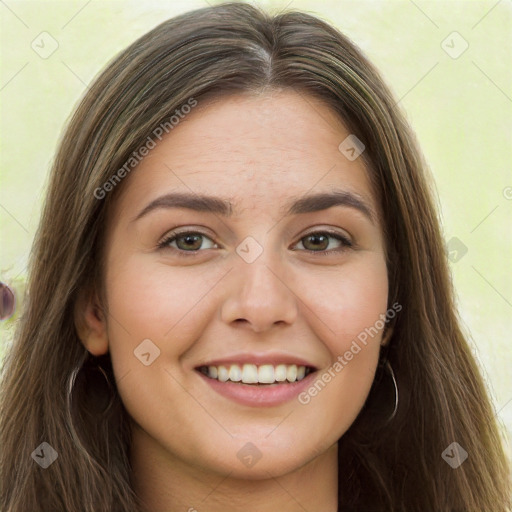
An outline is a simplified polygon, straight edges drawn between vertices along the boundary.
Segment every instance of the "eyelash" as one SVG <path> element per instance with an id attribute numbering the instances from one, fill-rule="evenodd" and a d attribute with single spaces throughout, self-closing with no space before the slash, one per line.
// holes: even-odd
<path id="1" fill-rule="evenodd" d="M 171 249 L 180 257 L 189 257 L 197 255 L 202 250 L 186 251 L 178 248 L 170 247 L 168 245 L 183 235 L 199 235 L 211 239 L 208 235 L 199 231 L 184 231 L 180 232 L 172 232 L 157 244 L 157 249 L 163 250 L 167 249 Z M 342 243 L 342 247 L 336 249 L 317 251 L 303 249 L 310 254 L 327 255 L 334 253 L 339 253 L 351 248 L 353 248 L 353 243 L 347 238 L 339 233 L 327 230 L 320 230 L 318 231 L 310 232 L 302 237 L 299 241 L 300 243 L 303 239 L 313 235 L 327 235 L 341 242 Z"/>

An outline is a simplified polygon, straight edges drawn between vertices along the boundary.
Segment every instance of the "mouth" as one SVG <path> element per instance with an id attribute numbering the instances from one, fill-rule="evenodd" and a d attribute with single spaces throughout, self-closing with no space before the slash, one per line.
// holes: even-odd
<path id="1" fill-rule="evenodd" d="M 264 364 L 260 365 L 252 364 L 231 364 L 227 365 L 203 365 L 195 369 L 208 378 L 223 383 L 228 382 L 260 387 L 266 387 L 293 383 L 303 380 L 310 374 L 317 370 L 314 367 L 306 365 L 286 364 Z"/>
<path id="2" fill-rule="evenodd" d="M 201 361 L 194 369 L 207 388 L 211 389 L 215 394 L 244 406 L 253 407 L 277 407 L 291 402 L 312 383 L 318 370 L 309 360 L 287 353 L 266 352 L 268 353 L 244 353 L 234 354 L 213 360 Z"/>

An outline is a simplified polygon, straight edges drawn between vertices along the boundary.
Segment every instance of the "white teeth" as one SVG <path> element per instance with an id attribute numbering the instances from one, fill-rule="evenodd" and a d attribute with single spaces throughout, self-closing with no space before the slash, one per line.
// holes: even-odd
<path id="1" fill-rule="evenodd" d="M 274 377 L 277 382 L 282 382 L 286 380 L 287 371 L 286 369 L 286 365 L 282 364 L 279 365 L 275 367 Z"/>
<path id="2" fill-rule="evenodd" d="M 258 368 L 258 379 L 259 383 L 266 383 L 270 384 L 274 382 L 275 382 L 274 375 L 274 368 L 272 365 L 266 364 L 268 365 L 263 365 Z"/>
<path id="3" fill-rule="evenodd" d="M 252 384 L 257 383 L 259 382 L 258 377 L 258 369 L 256 365 L 252 364 L 244 364 L 242 374 L 242 382 L 248 384 Z"/>
<path id="4" fill-rule="evenodd" d="M 245 364 L 241 366 L 237 364 L 233 364 L 228 366 L 213 366 L 203 367 L 203 373 L 206 373 L 210 378 L 218 380 L 222 382 L 230 381 L 235 382 L 241 382 L 245 384 L 273 384 L 277 382 L 293 382 L 302 380 L 309 372 L 305 366 L 280 364 L 275 366 L 271 364 L 266 364 L 259 366 L 252 364 Z"/>
<path id="5" fill-rule="evenodd" d="M 295 381 L 297 378 L 297 366 L 295 365 L 291 365 L 287 367 L 287 380 L 290 382 L 295 382 Z"/>
<path id="6" fill-rule="evenodd" d="M 236 382 L 238 382 L 242 380 L 242 372 L 239 366 L 237 365 L 231 365 L 229 371 L 229 380 Z"/>
<path id="7" fill-rule="evenodd" d="M 222 382 L 226 382 L 229 378 L 229 373 L 226 367 L 222 366 L 219 366 L 218 369 L 218 380 Z"/>

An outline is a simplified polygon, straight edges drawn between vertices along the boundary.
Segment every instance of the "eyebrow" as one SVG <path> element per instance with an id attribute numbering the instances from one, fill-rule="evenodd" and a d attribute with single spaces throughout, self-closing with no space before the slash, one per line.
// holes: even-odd
<path id="1" fill-rule="evenodd" d="M 284 216 L 309 213 L 325 210 L 334 206 L 342 206 L 354 209 L 365 215 L 371 223 L 376 223 L 376 216 L 371 206 L 360 196 L 352 192 L 341 190 L 332 190 L 334 191 L 313 194 L 304 196 L 298 199 L 294 198 L 284 205 Z M 233 217 L 233 204 L 228 200 L 220 197 L 196 194 L 180 193 L 170 193 L 159 197 L 148 204 L 132 221 L 133 222 L 158 209 L 183 208 L 201 212 L 207 212 L 229 217 Z"/>

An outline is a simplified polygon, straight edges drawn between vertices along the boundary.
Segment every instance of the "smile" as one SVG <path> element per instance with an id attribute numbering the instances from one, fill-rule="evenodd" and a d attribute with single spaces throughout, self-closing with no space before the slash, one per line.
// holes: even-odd
<path id="1" fill-rule="evenodd" d="M 258 366 L 254 364 L 233 364 L 229 365 L 221 365 L 217 366 L 213 365 L 199 367 L 198 370 L 203 374 L 211 379 L 221 382 L 228 382 L 257 385 L 283 383 L 291 383 L 302 380 L 314 370 L 310 367 L 302 365 L 289 364 L 280 364 L 276 365 L 268 364 L 263 364 Z"/>

